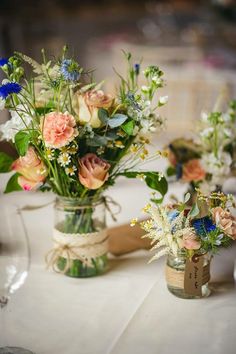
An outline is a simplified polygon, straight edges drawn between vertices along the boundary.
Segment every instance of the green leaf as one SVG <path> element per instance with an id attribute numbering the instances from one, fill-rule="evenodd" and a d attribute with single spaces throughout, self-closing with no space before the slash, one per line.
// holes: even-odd
<path id="1" fill-rule="evenodd" d="M 109 117 L 107 110 L 103 108 L 100 108 L 98 111 L 98 117 L 101 122 L 105 125 L 108 123 Z"/>
<path id="2" fill-rule="evenodd" d="M 105 146 L 107 144 L 108 140 L 105 136 L 102 136 L 96 135 L 92 138 L 94 139 L 87 139 L 86 142 L 87 140 L 87 145 L 90 146 L 95 146 L 93 147 L 101 146 Z"/>
<path id="3" fill-rule="evenodd" d="M 192 218 L 196 217 L 199 213 L 200 211 L 197 203 L 194 203 L 189 213 L 189 216 L 193 217 Z"/>
<path id="4" fill-rule="evenodd" d="M 14 160 L 14 159 L 3 152 L 0 152 L 0 173 L 9 172 L 11 170 L 11 166 Z"/>
<path id="5" fill-rule="evenodd" d="M 8 182 L 5 190 L 4 193 L 9 193 L 14 191 L 18 191 L 22 190 L 22 189 L 18 183 L 18 177 L 21 175 L 17 173 L 15 174 L 10 178 Z"/>
<path id="6" fill-rule="evenodd" d="M 191 194 L 188 192 L 187 192 L 184 197 L 184 203 L 187 203 L 190 199 L 191 198 Z"/>
<path id="7" fill-rule="evenodd" d="M 108 120 L 108 124 L 111 128 L 115 128 L 120 126 L 129 118 L 126 115 L 122 114 L 115 114 L 113 117 Z"/>
<path id="8" fill-rule="evenodd" d="M 176 174 L 176 168 L 171 166 L 169 166 L 166 171 L 166 173 L 168 177 L 175 176 Z"/>
<path id="9" fill-rule="evenodd" d="M 15 136 L 15 144 L 17 151 L 18 152 L 20 156 L 24 156 L 26 153 L 27 152 L 30 139 L 30 138 L 29 134 L 23 131 L 19 131 Z"/>
<path id="10" fill-rule="evenodd" d="M 131 120 L 127 122 L 121 126 L 122 130 L 128 135 L 129 135 L 129 136 L 133 134 L 133 131 L 135 126 L 135 122 L 132 120 Z"/>
<path id="11" fill-rule="evenodd" d="M 160 176 L 158 172 L 138 172 L 133 171 L 129 172 L 125 172 L 120 174 L 128 178 L 135 178 L 138 176 L 145 176 L 145 182 L 149 188 L 150 188 L 160 193 L 162 197 L 159 199 L 153 199 L 156 203 L 160 203 L 162 202 L 164 197 L 168 190 L 168 184 L 165 178 L 163 176 L 160 180 Z"/>

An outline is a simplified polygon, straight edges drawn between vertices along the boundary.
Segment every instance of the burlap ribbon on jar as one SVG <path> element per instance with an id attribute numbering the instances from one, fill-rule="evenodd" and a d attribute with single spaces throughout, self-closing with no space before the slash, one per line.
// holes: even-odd
<path id="1" fill-rule="evenodd" d="M 53 233 L 53 248 L 47 253 L 45 258 L 47 266 L 47 268 L 52 268 L 55 272 L 65 273 L 69 270 L 72 264 L 73 260 L 80 260 L 84 264 L 90 267 L 93 266 L 92 260 L 105 254 L 108 252 L 108 237 L 106 229 L 96 232 L 83 234 L 75 233 L 69 234 L 61 232 L 54 228 Z M 67 261 L 64 268 L 61 272 L 58 268 L 58 262 L 61 256 L 63 258 Z"/>
<path id="2" fill-rule="evenodd" d="M 198 289 L 202 289 L 200 287 L 209 282 L 210 278 L 210 265 L 212 257 L 208 260 L 207 264 L 203 265 L 203 255 L 194 255 L 191 260 L 186 261 L 186 264 L 185 270 L 181 270 L 173 268 L 167 265 L 165 271 L 166 280 L 168 285 L 176 288 L 183 289 L 188 293 L 187 289 L 191 288 L 191 282 L 193 286 L 197 280 L 198 284 Z M 201 260 L 201 264 L 200 268 L 196 268 L 195 265 L 194 256 L 196 260 Z M 199 270 L 200 273 L 198 278 L 194 278 Z M 188 278 L 188 271 L 193 274 Z M 197 293 L 201 293 L 201 291 L 196 289 L 196 294 Z M 193 295 L 195 291 L 193 288 Z M 189 265 L 191 269 L 187 269 L 189 267 Z M 188 267 L 187 266 L 188 262 Z"/>

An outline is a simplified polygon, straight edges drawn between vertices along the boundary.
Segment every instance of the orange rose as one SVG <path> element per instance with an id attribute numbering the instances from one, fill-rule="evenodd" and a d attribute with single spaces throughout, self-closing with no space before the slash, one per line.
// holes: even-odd
<path id="1" fill-rule="evenodd" d="M 82 124 L 86 124 L 86 123 L 90 124 L 94 128 L 98 128 L 101 126 L 101 122 L 98 117 L 98 112 L 99 108 L 103 108 L 107 109 L 111 107 L 114 101 L 113 97 L 111 95 L 107 95 L 101 90 L 95 91 L 97 90 L 90 90 L 83 94 L 76 93 L 73 98 L 73 107 L 78 117 L 79 122 Z"/>
<path id="2" fill-rule="evenodd" d="M 108 179 L 109 175 L 108 171 L 110 167 L 110 164 L 100 158 L 96 155 L 92 153 L 89 153 L 79 160 L 79 177 L 80 183 L 86 187 L 86 188 L 95 190 L 96 189 L 100 188 L 105 182 Z"/>
<path id="3" fill-rule="evenodd" d="M 233 239 L 236 240 L 236 219 L 229 211 L 225 210 L 220 207 L 217 207 L 212 209 L 212 213 L 213 219 L 216 225 L 226 234 Z"/>
<path id="4" fill-rule="evenodd" d="M 18 177 L 18 183 L 23 189 L 28 191 L 29 190 L 35 189 L 38 185 L 44 181 L 47 175 L 47 171 L 45 166 L 44 164 L 39 158 L 32 147 L 29 147 L 29 148 L 25 156 L 22 157 L 22 156 L 17 159 L 12 165 L 12 170 L 13 170 L 21 174 L 22 175 Z"/>
<path id="5" fill-rule="evenodd" d="M 202 167 L 199 160 L 198 159 L 189 160 L 189 161 L 183 165 L 183 172 L 182 179 L 187 182 L 193 181 L 197 181 L 204 180 L 206 174 L 205 170 Z"/>

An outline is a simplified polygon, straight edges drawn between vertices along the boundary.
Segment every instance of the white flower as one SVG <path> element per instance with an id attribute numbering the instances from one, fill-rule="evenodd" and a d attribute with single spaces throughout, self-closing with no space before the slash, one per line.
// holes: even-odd
<path id="1" fill-rule="evenodd" d="M 65 169 L 66 174 L 71 176 L 75 175 L 76 168 L 73 164 L 73 166 L 67 167 Z"/>
<path id="2" fill-rule="evenodd" d="M 168 96 L 161 96 L 159 99 L 159 103 L 162 105 L 166 104 L 168 101 Z"/>
<path id="3" fill-rule="evenodd" d="M 60 155 L 57 160 L 60 165 L 64 167 L 68 165 L 71 161 L 71 156 L 67 153 L 64 153 L 60 154 Z"/>
<path id="4" fill-rule="evenodd" d="M 153 76 L 152 78 L 152 82 L 153 82 L 157 85 L 163 84 L 162 83 L 162 79 L 157 76 Z"/>
<path id="5" fill-rule="evenodd" d="M 144 84 L 141 88 L 141 91 L 144 93 L 148 93 L 149 91 L 149 87 L 148 87 L 145 85 Z"/>
<path id="6" fill-rule="evenodd" d="M 232 159 L 229 153 L 224 152 L 220 151 L 222 152 L 219 152 L 217 157 L 212 153 L 204 154 L 201 160 L 202 165 L 206 172 L 212 175 L 212 183 L 215 184 L 219 184 L 219 185 L 223 184 L 225 177 L 229 176 L 230 170 L 230 166 L 232 163 Z"/>
<path id="7" fill-rule="evenodd" d="M 10 141 L 10 140 L 14 143 L 15 136 L 18 131 L 19 131 L 27 128 L 31 126 L 32 118 L 27 114 L 20 111 L 24 110 L 23 105 L 19 105 L 16 107 L 16 111 L 10 111 L 11 117 L 12 118 L 5 123 L 0 125 L 1 140 L 5 140 Z M 18 112 L 18 110 L 20 112 L 20 116 Z"/>
<path id="8" fill-rule="evenodd" d="M 5 100 L 4 99 L 0 97 L 0 110 L 3 110 L 5 107 Z"/>
<path id="9" fill-rule="evenodd" d="M 214 128 L 212 127 L 208 127 L 210 128 L 207 128 L 200 132 L 200 136 L 203 138 L 207 139 L 211 138 L 214 132 Z"/>
<path id="10" fill-rule="evenodd" d="M 207 123 L 208 119 L 208 114 L 206 112 L 202 112 L 201 114 L 201 118 L 202 122 Z"/>

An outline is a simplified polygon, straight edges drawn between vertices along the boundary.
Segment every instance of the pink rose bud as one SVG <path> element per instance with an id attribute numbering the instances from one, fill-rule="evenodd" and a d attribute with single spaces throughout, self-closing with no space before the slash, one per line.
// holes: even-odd
<path id="1" fill-rule="evenodd" d="M 181 246 L 189 250 L 196 250 L 200 248 L 201 247 L 201 243 L 200 242 L 198 239 L 197 235 L 193 232 L 189 232 L 183 235 L 182 245 Z"/>
<path id="2" fill-rule="evenodd" d="M 89 153 L 79 160 L 79 177 L 80 183 L 84 186 L 89 189 L 93 189 L 94 190 L 100 188 L 107 180 L 109 176 L 108 169 L 109 171 L 110 165 L 110 164 L 100 158 L 95 154 L 91 153 Z"/>
<path id="3" fill-rule="evenodd" d="M 29 148 L 25 156 L 22 156 L 17 159 L 12 165 L 12 169 L 22 175 L 18 177 L 18 184 L 25 190 L 29 190 L 36 189 L 45 179 L 47 175 L 47 170 L 44 164 L 39 158 L 32 147 L 29 147 Z"/>
<path id="4" fill-rule="evenodd" d="M 187 182 L 193 181 L 197 181 L 204 180 L 206 173 L 202 167 L 199 160 L 197 159 L 189 160 L 189 161 L 183 165 L 183 174 L 182 179 Z"/>
<path id="5" fill-rule="evenodd" d="M 79 92 L 74 95 L 73 100 L 73 107 L 75 111 L 78 116 L 78 119 L 81 124 L 90 124 L 94 128 L 99 128 L 102 124 L 98 116 L 98 112 L 99 108 L 103 108 L 107 109 L 111 107 L 115 99 L 111 95 L 107 95 L 101 90 L 95 91 L 97 90 L 90 90 L 83 94 L 79 93 Z"/>
<path id="6" fill-rule="evenodd" d="M 41 123 L 42 135 L 46 146 L 52 148 L 60 148 L 66 145 L 72 141 L 78 134 L 76 126 L 76 122 L 75 118 L 71 115 L 67 113 L 56 112 L 52 112 L 45 115 L 42 119 Z"/>

